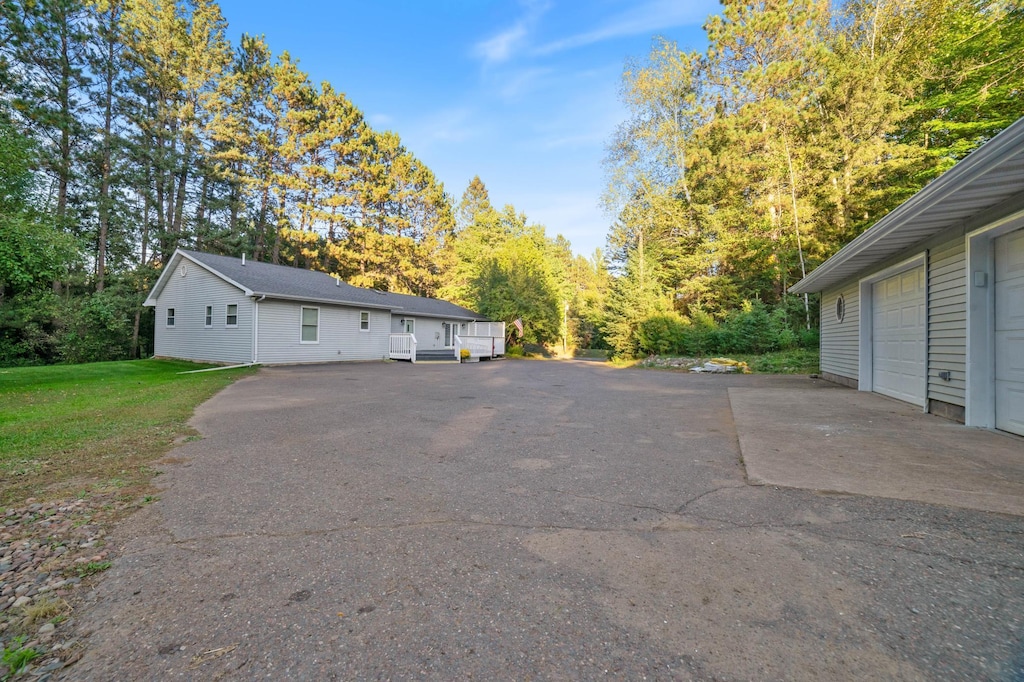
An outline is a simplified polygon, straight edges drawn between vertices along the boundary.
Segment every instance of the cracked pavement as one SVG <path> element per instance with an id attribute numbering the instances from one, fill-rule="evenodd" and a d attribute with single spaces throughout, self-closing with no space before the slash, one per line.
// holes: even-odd
<path id="1" fill-rule="evenodd" d="M 727 392 L 729 386 L 846 390 L 801 377 L 695 375 L 614 368 L 597 363 L 511 361 L 456 365 L 384 363 L 268 368 L 231 386 L 199 409 L 193 422 L 204 438 L 175 448 L 162 467 L 160 500 L 118 526 L 111 540 L 119 557 L 76 617 L 88 645 L 83 659 L 62 673 L 64 679 L 622 679 L 774 680 L 847 679 L 1019 679 L 1024 661 L 1024 525 L 1018 517 L 897 500 L 747 485 Z"/>

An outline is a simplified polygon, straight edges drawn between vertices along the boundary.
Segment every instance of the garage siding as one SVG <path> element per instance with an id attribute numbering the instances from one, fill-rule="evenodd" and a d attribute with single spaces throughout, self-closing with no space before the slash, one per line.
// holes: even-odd
<path id="1" fill-rule="evenodd" d="M 966 248 L 964 238 L 960 237 L 931 250 L 929 260 L 930 264 L 928 282 L 928 363 L 927 396 L 929 400 L 936 400 L 959 406 L 965 406 L 966 383 Z M 950 371 L 950 381 L 945 381 L 938 376 L 943 371 Z"/>
<path id="2" fill-rule="evenodd" d="M 190 261 L 179 259 L 172 263 L 173 269 L 155 307 L 156 320 L 155 325 L 154 356 L 223 363 L 246 363 L 251 361 L 252 349 L 252 303 L 241 290 Z M 226 324 L 226 307 L 230 304 L 237 305 L 237 326 L 228 328 Z M 166 326 L 168 308 L 175 309 L 175 323 L 173 327 Z M 205 325 L 206 306 L 213 306 L 210 328 Z M 185 268 L 185 276 L 181 275 L 182 263 Z"/>
<path id="3" fill-rule="evenodd" d="M 270 364 L 367 360 L 381 360 L 388 355 L 391 324 L 391 312 L 386 310 L 370 310 L 353 307 L 284 301 L 266 300 L 259 303 L 258 322 L 258 358 L 261 363 Z M 300 339 L 301 329 L 301 310 L 302 306 L 319 308 L 318 342 L 314 343 L 302 343 Z M 360 328 L 360 311 L 369 312 L 369 330 L 363 332 Z"/>
<path id="4" fill-rule="evenodd" d="M 859 367 L 858 353 L 859 331 L 859 284 L 855 280 L 836 289 L 823 292 L 821 302 L 821 372 L 830 373 L 856 381 L 858 377 Z M 836 301 L 841 294 L 845 304 L 845 313 L 841 323 L 836 317 Z"/>

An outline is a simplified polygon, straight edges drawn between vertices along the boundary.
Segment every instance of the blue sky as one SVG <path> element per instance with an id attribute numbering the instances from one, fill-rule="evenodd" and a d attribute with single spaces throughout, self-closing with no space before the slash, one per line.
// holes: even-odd
<path id="1" fill-rule="evenodd" d="M 482 178 L 496 207 L 511 203 L 528 218 L 569 239 L 577 253 L 588 255 L 604 245 L 610 221 L 598 204 L 606 183 L 602 163 L 607 142 L 627 115 L 617 96 L 626 59 L 646 57 L 656 35 L 676 40 L 683 49 L 705 49 L 706 43 L 701 26 L 708 15 L 719 10 L 718 0 L 404 0 L 220 0 L 234 43 L 242 33 L 264 34 L 275 55 L 288 50 L 315 82 L 328 81 L 362 110 L 374 129 L 396 131 L 407 147 L 433 170 L 457 202 L 474 174 Z"/>

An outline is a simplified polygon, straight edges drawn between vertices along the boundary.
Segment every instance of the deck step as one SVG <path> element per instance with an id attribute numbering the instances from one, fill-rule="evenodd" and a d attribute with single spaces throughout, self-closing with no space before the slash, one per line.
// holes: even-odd
<path id="1" fill-rule="evenodd" d="M 417 350 L 416 356 L 417 362 L 424 361 L 441 361 L 456 362 L 457 360 L 452 349 L 446 350 L 429 350 L 425 351 L 421 350 Z"/>

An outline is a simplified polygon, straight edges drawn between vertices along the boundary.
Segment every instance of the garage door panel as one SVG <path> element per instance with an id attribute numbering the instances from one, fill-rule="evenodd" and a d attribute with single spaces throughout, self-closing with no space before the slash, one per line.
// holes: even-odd
<path id="1" fill-rule="evenodd" d="M 1024 276 L 1024 230 L 1019 230 L 997 239 L 995 245 L 995 256 L 997 264 L 996 277 L 997 282 Z"/>
<path id="2" fill-rule="evenodd" d="M 875 392 L 923 406 L 925 393 L 924 296 L 923 266 L 891 277 L 873 284 L 872 347 L 872 387 Z"/>
<path id="3" fill-rule="evenodd" d="M 995 240 L 995 369 L 995 418 L 996 428 L 1024 436 L 1024 230 L 1018 230 Z"/>
<path id="4" fill-rule="evenodd" d="M 996 302 L 996 332 L 1017 329 L 1024 329 L 1024 274 L 1018 278 L 1001 281 L 996 284 L 995 292 Z"/>
<path id="5" fill-rule="evenodd" d="M 1014 381 L 1024 383 L 1024 330 L 1019 331 L 1004 331 L 996 333 L 996 365 L 999 370 L 997 381 Z"/>
<path id="6" fill-rule="evenodd" d="M 997 408 L 996 419 L 996 428 L 1020 435 L 1024 435 L 1024 388 L 1019 384 L 1013 384 L 1009 382 L 997 382 L 996 391 Z"/>

